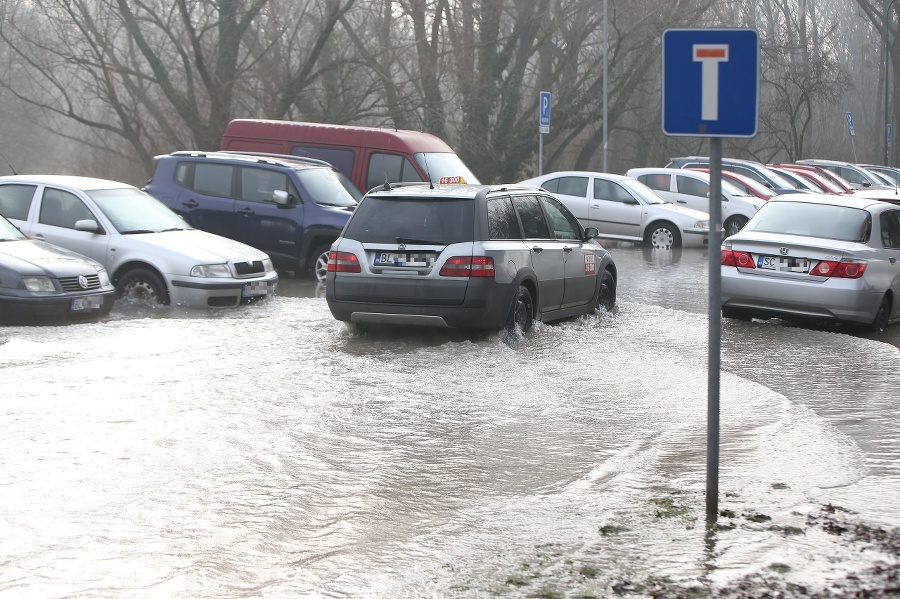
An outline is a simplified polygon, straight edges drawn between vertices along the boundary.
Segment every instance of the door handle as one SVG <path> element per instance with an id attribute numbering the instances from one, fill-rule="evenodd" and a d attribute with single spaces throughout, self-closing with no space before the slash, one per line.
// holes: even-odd
<path id="1" fill-rule="evenodd" d="M 185 202 L 183 202 L 183 207 L 184 206 L 188 208 L 195 208 L 200 205 L 199 204 L 198 202 L 192 199 Z"/>
<path id="2" fill-rule="evenodd" d="M 238 213 L 247 216 L 254 215 L 255 213 L 256 212 L 249 208 L 244 208 L 237 210 Z"/>
<path id="3" fill-rule="evenodd" d="M 533 246 L 532 249 L 533 252 L 539 253 L 543 251 L 543 248 L 538 246 Z"/>
<path id="4" fill-rule="evenodd" d="M 563 248 L 564 252 L 568 253 L 572 252 L 574 248 L 569 246 L 566 246 Z"/>
<path id="5" fill-rule="evenodd" d="M 890 259 L 889 260 L 892 264 L 896 262 L 896 258 L 892 256 L 888 258 Z"/>
<path id="6" fill-rule="evenodd" d="M 685 204 L 686 204 L 686 201 L 682 200 L 676 200 L 676 203 Z"/>

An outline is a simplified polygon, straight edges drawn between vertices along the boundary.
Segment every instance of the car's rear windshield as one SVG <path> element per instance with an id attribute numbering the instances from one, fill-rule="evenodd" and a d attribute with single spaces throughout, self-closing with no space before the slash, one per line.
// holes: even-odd
<path id="1" fill-rule="evenodd" d="M 765 204 L 743 230 L 792 235 L 799 235 L 854 242 L 862 242 L 867 240 L 870 232 L 871 220 L 868 211 L 855 208 L 834 205 L 797 202 L 784 202 L 770 201 Z"/>
<path id="2" fill-rule="evenodd" d="M 474 211 L 475 203 L 471 200 L 409 198 L 388 198 L 366 197 L 358 206 L 344 233 L 344 237 L 364 243 L 446 245 L 463 242 L 471 242 L 474 238 Z"/>

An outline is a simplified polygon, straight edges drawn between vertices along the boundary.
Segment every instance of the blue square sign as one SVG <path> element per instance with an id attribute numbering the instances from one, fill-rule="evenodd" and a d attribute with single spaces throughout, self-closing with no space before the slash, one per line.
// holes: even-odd
<path id="1" fill-rule="evenodd" d="M 757 134 L 759 95 L 759 36 L 755 29 L 672 29 L 664 31 L 662 45 L 662 129 L 665 134 L 675 136 L 717 137 L 753 137 Z"/>

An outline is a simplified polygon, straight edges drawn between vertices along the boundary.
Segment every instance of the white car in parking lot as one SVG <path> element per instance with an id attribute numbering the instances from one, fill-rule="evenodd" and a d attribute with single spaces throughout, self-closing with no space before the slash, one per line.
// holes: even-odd
<path id="1" fill-rule="evenodd" d="M 245 244 L 195 229 L 155 198 L 130 185 L 102 179 L 52 175 L 0 176 L 0 213 L 30 238 L 48 242 L 94 259 L 105 267 L 115 286 L 118 295 L 153 303 L 201 307 L 234 306 L 273 294 L 279 278 L 268 255 Z"/>
<path id="2" fill-rule="evenodd" d="M 645 184 L 665 199 L 678 205 L 709 213 L 710 173 L 678 168 L 659 168 L 647 167 L 630 169 L 626 172 L 627 176 L 633 177 Z M 725 237 L 732 235 L 740 230 L 765 202 L 740 189 L 723 178 L 721 182 L 722 200 L 722 221 Z"/>
<path id="3" fill-rule="evenodd" d="M 595 227 L 599 232 L 598 237 L 643 243 L 655 248 L 690 247 L 705 247 L 708 243 L 709 226 L 707 214 L 667 202 L 645 185 L 630 177 L 615 174 L 581 171 L 560 171 L 526 180 L 522 184 L 538 186 L 554 194 L 579 220 L 586 227 Z"/>

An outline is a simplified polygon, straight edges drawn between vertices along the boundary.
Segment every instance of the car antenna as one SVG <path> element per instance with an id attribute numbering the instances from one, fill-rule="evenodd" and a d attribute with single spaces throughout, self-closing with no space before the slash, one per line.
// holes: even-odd
<path id="1" fill-rule="evenodd" d="M 387 176 L 385 172 L 385 180 L 382 187 L 382 191 L 390 191 L 391 187 Z"/>
<path id="2" fill-rule="evenodd" d="M 18 175 L 18 174 L 11 164 L 6 160 L 5 156 L 3 156 L 1 152 L 0 155 L 6 163 L 14 175 Z"/>
<path id="3" fill-rule="evenodd" d="M 427 176 L 429 181 L 430 189 L 434 189 L 434 186 L 432 178 L 431 178 L 427 163 L 427 154 L 423 152 L 422 156 L 426 173 L 426 177 Z"/>

